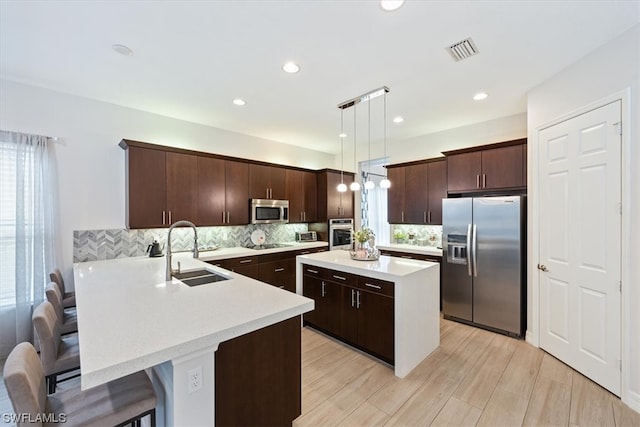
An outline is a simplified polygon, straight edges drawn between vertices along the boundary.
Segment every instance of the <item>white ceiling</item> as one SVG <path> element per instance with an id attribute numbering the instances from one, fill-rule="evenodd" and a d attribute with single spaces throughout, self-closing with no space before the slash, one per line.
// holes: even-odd
<path id="1" fill-rule="evenodd" d="M 387 117 L 402 115 L 406 120 L 402 125 L 389 124 L 386 131 L 390 142 L 524 112 L 527 91 L 640 21 L 640 1 L 408 1 L 396 12 L 383 12 L 376 1 L 155 1 L 0 1 L 0 77 L 228 130 L 327 152 L 339 152 L 339 103 L 386 84 L 391 90 L 387 99 Z M 471 36 L 481 54 L 455 63 L 444 47 Z M 372 101 L 372 141 L 383 135 L 375 115 L 381 115 L 381 102 Z M 299 74 L 287 75 L 280 68 L 286 60 L 294 60 L 302 66 Z M 125 44 L 135 52 L 130 58 L 117 54 L 110 48 L 113 43 Z M 471 97 L 479 90 L 491 94 L 487 101 L 475 102 Z M 232 99 L 239 97 L 248 101 L 245 107 L 233 106 Z M 367 109 L 360 106 L 358 116 Z"/>

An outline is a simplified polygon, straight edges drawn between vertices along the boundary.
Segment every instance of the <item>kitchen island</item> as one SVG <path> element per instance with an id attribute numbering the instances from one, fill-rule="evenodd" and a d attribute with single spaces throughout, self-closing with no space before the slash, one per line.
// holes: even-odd
<path id="1" fill-rule="evenodd" d="M 176 279 L 165 281 L 165 259 L 143 257 L 81 263 L 74 264 L 81 360 L 81 387 L 85 389 L 149 368 L 159 397 L 158 425 L 214 425 L 216 421 L 215 409 L 218 395 L 216 350 L 233 342 L 231 352 L 249 347 L 242 340 L 267 330 L 270 349 L 281 343 L 298 343 L 293 353 L 298 355 L 286 361 L 290 364 L 283 376 L 300 379 L 300 314 L 314 309 L 312 300 L 210 265 L 180 253 L 174 259 L 174 264 L 180 260 L 183 272 L 203 268 L 224 276 L 229 280 L 191 287 Z M 244 373 L 263 372 L 262 367 L 244 366 Z M 243 357 L 226 357 L 225 361 L 248 360 L 243 351 Z M 290 398 L 293 402 L 300 397 L 300 386 Z"/>
<path id="2" fill-rule="evenodd" d="M 384 256 L 375 261 L 352 260 L 348 251 L 338 250 L 297 256 L 297 270 L 296 293 L 315 298 L 316 310 L 305 315 L 305 322 L 355 347 L 365 351 L 394 366 L 395 375 L 402 379 L 438 346 L 440 333 L 439 326 L 439 263 Z"/>

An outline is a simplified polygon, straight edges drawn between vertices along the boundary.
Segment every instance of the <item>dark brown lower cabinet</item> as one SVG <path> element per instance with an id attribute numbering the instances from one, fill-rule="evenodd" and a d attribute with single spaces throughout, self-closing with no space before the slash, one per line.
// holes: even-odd
<path id="1" fill-rule="evenodd" d="M 358 289 L 356 299 L 357 303 L 358 345 L 369 350 L 388 362 L 393 364 L 394 358 L 394 299 L 390 297 L 380 295 Z"/>
<path id="2" fill-rule="evenodd" d="M 343 288 L 341 285 L 326 281 L 316 277 L 305 276 L 303 290 L 303 295 L 315 301 L 315 310 L 304 314 L 304 319 L 310 323 L 317 326 L 322 330 L 337 336 L 342 335 L 342 320 L 335 308 L 342 306 L 342 299 Z"/>
<path id="3" fill-rule="evenodd" d="M 215 420 L 217 426 L 278 426 L 291 425 L 293 420 L 301 414 L 301 318 L 297 316 L 220 344 L 215 356 Z"/>
<path id="4" fill-rule="evenodd" d="M 395 335 L 393 283 L 308 265 L 303 265 L 303 295 L 315 300 L 315 310 L 304 315 L 304 322 L 345 342 L 363 350 L 391 364 L 394 364 L 394 339 Z"/>
<path id="5" fill-rule="evenodd" d="M 283 252 L 226 259 L 214 261 L 208 261 L 208 263 L 234 272 L 272 285 L 296 293 L 296 256 L 311 253 L 326 251 L 326 247 L 313 248 L 287 251 Z"/>

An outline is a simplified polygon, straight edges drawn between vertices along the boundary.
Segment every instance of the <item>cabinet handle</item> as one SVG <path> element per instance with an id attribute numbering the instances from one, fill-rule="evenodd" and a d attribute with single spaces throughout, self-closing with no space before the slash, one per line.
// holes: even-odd
<path id="1" fill-rule="evenodd" d="M 486 188 L 486 174 L 482 174 L 483 180 L 482 188 Z"/>
<path id="2" fill-rule="evenodd" d="M 169 224 L 172 224 L 172 211 L 169 210 L 168 212 Z"/>
<path id="3" fill-rule="evenodd" d="M 317 270 L 309 269 L 308 267 L 307 271 L 314 274 L 318 274 L 318 271 Z"/>
<path id="4" fill-rule="evenodd" d="M 353 289 L 351 289 L 351 306 L 354 307 L 355 303 L 355 290 Z"/>
<path id="5" fill-rule="evenodd" d="M 244 259 L 246 260 L 241 260 L 240 263 L 242 264 L 246 263 L 250 263 L 253 261 L 250 259 Z"/>
<path id="6" fill-rule="evenodd" d="M 381 286 L 368 283 L 365 283 L 365 286 L 381 290 L 382 288 Z"/>
<path id="7" fill-rule="evenodd" d="M 356 308 L 359 308 L 361 304 L 360 300 L 361 292 L 359 291 L 357 291 L 357 299 Z"/>
<path id="8" fill-rule="evenodd" d="M 166 211 L 163 210 L 162 213 L 162 224 L 164 225 L 166 222 Z"/>
<path id="9" fill-rule="evenodd" d="M 324 281 L 322 281 L 321 295 L 323 298 L 326 294 L 325 287 L 326 285 Z"/>
<path id="10" fill-rule="evenodd" d="M 476 188 L 480 188 L 480 176 L 478 173 L 476 176 Z"/>
<path id="11" fill-rule="evenodd" d="M 224 224 L 226 222 L 226 218 L 224 210 L 222 213 L 222 223 Z"/>
<path id="12" fill-rule="evenodd" d="M 281 272 L 285 270 L 285 268 L 277 268 L 273 271 L 276 272 Z"/>
<path id="13" fill-rule="evenodd" d="M 302 213 L 303 215 L 303 221 L 306 221 L 306 212 L 303 211 Z"/>
<path id="14" fill-rule="evenodd" d="M 227 211 L 227 224 L 231 223 L 230 222 L 230 211 Z"/>
<path id="15" fill-rule="evenodd" d="M 278 288 L 283 289 L 286 287 L 283 285 L 280 286 L 278 286 Z"/>
<path id="16" fill-rule="evenodd" d="M 335 275 L 333 275 L 333 279 L 334 278 L 345 281 L 347 280 L 346 278 L 341 276 Z"/>
<path id="17" fill-rule="evenodd" d="M 405 255 L 401 255 L 401 258 L 410 259 L 415 259 L 411 256 Z"/>
<path id="18" fill-rule="evenodd" d="M 303 251 L 298 254 L 300 255 L 305 255 L 310 253 L 310 251 Z"/>
<path id="19" fill-rule="evenodd" d="M 428 214 L 428 223 L 431 223 L 431 211 L 429 211 Z"/>
<path id="20" fill-rule="evenodd" d="M 426 211 L 424 212 L 423 213 L 424 218 L 423 222 L 426 223 L 427 223 L 427 215 Z"/>
<path id="21" fill-rule="evenodd" d="M 404 222 L 404 211 L 402 211 L 401 214 L 401 222 Z"/>

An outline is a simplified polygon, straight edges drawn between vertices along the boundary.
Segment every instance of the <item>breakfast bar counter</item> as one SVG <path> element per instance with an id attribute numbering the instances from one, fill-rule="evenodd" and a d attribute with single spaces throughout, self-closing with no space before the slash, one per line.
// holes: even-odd
<path id="1" fill-rule="evenodd" d="M 439 295 L 439 263 L 385 256 L 380 256 L 378 260 L 368 261 L 351 259 L 349 251 L 335 250 L 297 256 L 296 293 L 315 298 L 315 311 L 305 315 L 305 322 L 329 334 L 394 365 L 395 376 L 404 377 L 434 350 L 438 347 L 440 334 Z M 332 303 L 325 318 L 321 318 L 323 307 L 327 303 Z"/>
<path id="2" fill-rule="evenodd" d="M 84 390 L 144 369 L 152 368 L 157 381 L 153 383 L 164 390 L 163 402 L 166 425 L 214 425 L 214 393 L 215 389 L 214 354 L 221 343 L 293 318 L 313 309 L 313 300 L 210 265 L 179 253 L 184 256 L 174 256 L 174 262 L 181 261 L 182 271 L 206 269 L 224 276 L 229 280 L 191 287 L 176 279 L 165 281 L 165 258 L 131 258 L 74 264 L 81 361 L 81 385 Z M 194 374 L 195 384 L 188 385 L 188 381 Z"/>

